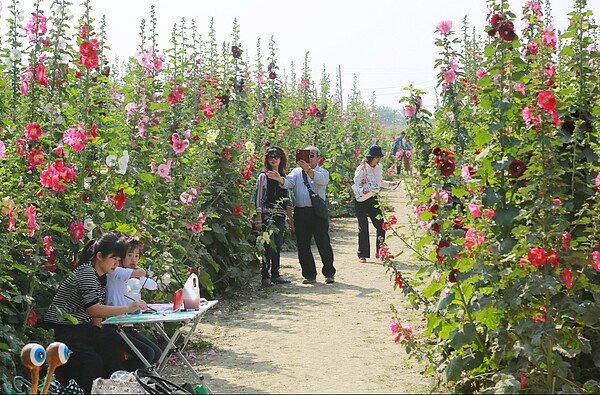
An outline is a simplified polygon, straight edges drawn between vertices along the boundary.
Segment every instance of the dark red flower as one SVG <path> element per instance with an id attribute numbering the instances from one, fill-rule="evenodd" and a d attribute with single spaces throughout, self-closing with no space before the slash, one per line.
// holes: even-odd
<path id="1" fill-rule="evenodd" d="M 241 212 L 241 207 L 237 205 L 235 206 L 234 206 L 232 210 L 234 214 L 239 215 Z"/>
<path id="2" fill-rule="evenodd" d="M 25 324 L 32 327 L 37 323 L 37 315 L 34 310 L 31 310 L 29 314 L 28 318 Z"/>
<path id="3" fill-rule="evenodd" d="M 237 46 L 235 45 L 234 44 L 231 48 L 232 52 L 232 56 L 237 59 L 241 57 L 243 51 Z"/>
<path id="4" fill-rule="evenodd" d="M 456 275 L 459 271 L 459 269 L 454 269 L 449 273 L 448 278 L 448 279 L 451 283 L 455 283 L 459 281 L 456 279 Z"/>
<path id="5" fill-rule="evenodd" d="M 521 176 L 524 172 L 526 169 L 525 163 L 521 161 L 516 159 L 514 160 L 513 160 L 509 166 L 509 170 L 512 176 L 517 178 Z"/>
<path id="6" fill-rule="evenodd" d="M 441 249 L 441 248 L 450 246 L 450 242 L 447 240 L 441 240 L 438 244 L 436 248 L 436 254 L 438 262 L 442 262 L 445 256 L 440 256 L 439 253 Z"/>
<path id="7" fill-rule="evenodd" d="M 514 30 L 514 24 L 511 22 L 507 22 L 502 24 L 501 24 L 499 29 L 498 30 L 499 35 L 503 40 L 507 41 L 511 41 L 515 40 L 517 36 Z"/>
<path id="8" fill-rule="evenodd" d="M 120 211 L 123 207 L 124 203 L 126 199 L 123 188 L 122 188 L 117 191 L 117 192 L 113 198 L 114 206 L 117 211 Z"/>
<path id="9" fill-rule="evenodd" d="M 436 147 L 432 149 L 432 154 L 436 156 L 439 156 L 441 153 L 442 152 L 440 148 L 438 147 Z"/>
<path id="10" fill-rule="evenodd" d="M 442 163 L 441 170 L 440 170 L 442 175 L 445 176 L 450 176 L 454 173 L 455 169 L 455 165 L 454 160 L 447 160 Z"/>

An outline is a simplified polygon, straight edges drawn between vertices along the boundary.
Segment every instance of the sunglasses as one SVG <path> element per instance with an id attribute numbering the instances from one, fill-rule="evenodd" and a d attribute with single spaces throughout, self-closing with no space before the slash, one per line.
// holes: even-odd
<path id="1" fill-rule="evenodd" d="M 276 154 L 269 154 L 267 157 L 268 160 L 275 159 L 280 159 L 281 157 L 280 155 Z"/>

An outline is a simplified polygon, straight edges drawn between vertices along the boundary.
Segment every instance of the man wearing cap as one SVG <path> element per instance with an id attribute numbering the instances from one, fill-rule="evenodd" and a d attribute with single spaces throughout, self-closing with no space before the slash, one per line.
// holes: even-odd
<path id="1" fill-rule="evenodd" d="M 370 258 L 370 240 L 368 224 L 368 217 L 377 231 L 376 248 L 376 257 L 385 238 L 385 231 L 383 227 L 384 220 L 378 199 L 378 193 L 381 187 L 388 188 L 393 188 L 397 186 L 398 182 L 391 182 L 383 180 L 382 171 L 382 166 L 379 162 L 384 155 L 379 145 L 373 145 L 369 147 L 365 157 L 355 171 L 354 179 L 354 183 L 352 187 L 355 197 L 355 213 L 358 223 L 358 258 L 360 262 L 366 262 L 366 258 Z"/>
<path id="2" fill-rule="evenodd" d="M 297 241 L 298 257 L 304 279 L 303 284 L 316 284 L 317 270 L 311 247 L 311 240 L 313 236 L 323 264 L 322 273 L 325 277 L 327 285 L 335 282 L 334 277 L 336 270 L 333 264 L 334 256 L 329 234 L 329 222 L 327 218 L 318 217 L 313 209 L 308 190 L 304 182 L 303 174 L 307 174 L 307 181 L 314 192 L 324 199 L 329 179 L 329 172 L 318 165 L 321 158 L 319 148 L 312 146 L 304 148 L 310 151 L 308 163 L 301 159 L 297 162 L 300 167 L 295 168 L 283 178 L 277 171 L 267 171 L 267 177 L 276 180 L 282 188 L 293 190 L 295 203 L 294 214 L 294 227 Z"/>

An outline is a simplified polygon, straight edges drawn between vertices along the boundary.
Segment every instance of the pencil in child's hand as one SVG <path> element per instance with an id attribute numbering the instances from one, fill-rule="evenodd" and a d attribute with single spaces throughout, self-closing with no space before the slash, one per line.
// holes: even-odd
<path id="1" fill-rule="evenodd" d="M 158 314 L 159 312 L 155 309 L 149 306 L 147 306 L 147 309 L 152 311 Z M 128 299 L 129 299 L 133 301 L 137 301 L 136 300 L 132 298 L 127 295 L 123 295 Z"/>

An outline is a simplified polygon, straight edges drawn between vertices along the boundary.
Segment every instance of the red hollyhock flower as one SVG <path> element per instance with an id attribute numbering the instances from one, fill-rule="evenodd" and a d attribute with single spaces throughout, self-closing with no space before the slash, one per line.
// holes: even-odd
<path id="1" fill-rule="evenodd" d="M 400 289 L 404 288 L 403 287 L 403 283 L 402 280 L 397 273 L 396 275 L 395 273 L 394 283 L 397 284 Z"/>
<path id="2" fill-rule="evenodd" d="M 432 150 L 432 154 L 436 156 L 439 156 L 442 152 L 440 148 L 438 147 L 434 147 Z"/>
<path id="3" fill-rule="evenodd" d="M 237 59 L 239 59 L 241 56 L 243 52 L 238 46 L 234 45 L 231 48 L 233 57 Z"/>
<path id="4" fill-rule="evenodd" d="M 438 244 L 436 248 L 436 255 L 438 262 L 442 262 L 445 257 L 446 256 L 440 256 L 439 253 L 441 249 L 441 248 L 450 246 L 450 242 L 447 240 L 441 240 Z"/>
<path id="5" fill-rule="evenodd" d="M 237 205 L 235 206 L 234 206 L 232 210 L 234 214 L 239 215 L 241 212 L 241 207 Z"/>
<path id="6" fill-rule="evenodd" d="M 538 93 L 538 106 L 546 111 L 547 113 L 552 114 L 556 112 L 556 101 L 555 97 L 553 93 L 548 91 L 543 91 Z"/>
<path id="7" fill-rule="evenodd" d="M 503 40 L 507 41 L 511 41 L 515 40 L 517 36 L 514 30 L 514 24 L 511 22 L 507 22 L 502 24 L 501 24 L 499 29 L 498 30 L 499 35 Z"/>
<path id="8" fill-rule="evenodd" d="M 516 159 L 514 160 L 513 160 L 509 166 L 509 171 L 511 175 L 517 178 L 521 176 L 524 172 L 526 169 L 526 165 L 521 161 Z"/>
<path id="9" fill-rule="evenodd" d="M 553 266 L 554 267 L 558 267 L 560 263 L 559 262 L 557 252 L 555 249 L 549 249 L 547 258 L 551 263 Z"/>
<path id="10" fill-rule="evenodd" d="M 572 238 L 569 233 L 568 230 L 565 230 L 562 235 L 562 245 L 566 252 L 567 251 L 569 250 L 569 243 L 572 239 Z"/>
<path id="11" fill-rule="evenodd" d="M 441 170 L 440 170 L 442 175 L 445 176 L 450 176 L 454 173 L 455 169 L 455 164 L 453 160 L 447 160 L 442 163 Z"/>
<path id="12" fill-rule="evenodd" d="M 124 189 L 122 188 L 117 191 L 117 192 L 113 199 L 115 210 L 120 211 L 123 207 L 125 200 L 126 202 L 126 197 L 124 193 Z"/>
<path id="13" fill-rule="evenodd" d="M 28 318 L 25 324 L 32 327 L 37 323 L 37 319 L 38 319 L 37 315 L 34 310 L 31 310 L 29 314 Z"/>
<path id="14" fill-rule="evenodd" d="M 541 267 L 542 266 L 546 263 L 547 259 L 547 252 L 542 248 L 534 247 L 529 251 L 528 256 L 529 261 L 531 262 L 533 266 L 537 267 Z"/>

